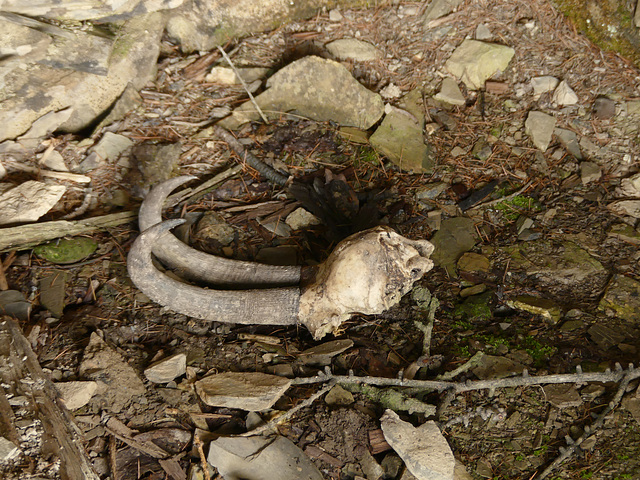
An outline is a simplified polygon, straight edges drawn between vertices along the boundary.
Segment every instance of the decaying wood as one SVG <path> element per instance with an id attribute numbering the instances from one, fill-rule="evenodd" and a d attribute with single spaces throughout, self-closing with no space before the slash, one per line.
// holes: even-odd
<path id="1" fill-rule="evenodd" d="M 45 242 L 66 236 L 85 234 L 107 228 L 118 226 L 137 220 L 138 211 L 129 211 L 72 221 L 61 220 L 30 224 L 0 229 L 0 253 L 15 250 L 21 250 L 31 248 Z M 176 205 L 187 200 L 193 200 L 205 194 L 219 184 L 237 174 L 242 170 L 242 166 L 235 166 L 217 175 L 196 188 L 188 189 L 168 197 L 166 207 Z"/>
<path id="2" fill-rule="evenodd" d="M 89 233 L 106 228 L 118 226 L 133 221 L 137 218 L 137 212 L 129 211 L 105 215 L 81 220 L 71 221 L 60 220 L 5 228 L 1 230 L 0 241 L 0 253 L 12 250 L 21 250 L 31 248 L 45 242 L 69 235 L 76 235 Z"/>
<path id="3" fill-rule="evenodd" d="M 63 477 L 74 480 L 78 479 L 99 480 L 99 475 L 95 472 L 83 447 L 84 438 L 73 417 L 64 405 L 55 386 L 41 368 L 35 354 L 16 321 L 8 317 L 4 317 L 0 323 L 0 334 L 8 340 L 1 354 L 5 359 L 3 373 L 12 376 L 12 381 L 20 385 L 24 391 L 23 395 L 33 403 L 31 410 L 35 412 L 47 433 L 54 442 L 61 462 Z M 28 378 L 29 382 L 21 381 Z"/>

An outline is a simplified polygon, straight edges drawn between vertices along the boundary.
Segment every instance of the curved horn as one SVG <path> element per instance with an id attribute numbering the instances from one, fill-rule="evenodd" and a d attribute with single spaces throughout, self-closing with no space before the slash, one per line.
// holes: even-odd
<path id="1" fill-rule="evenodd" d="M 301 270 L 300 266 L 274 266 L 228 259 L 204 253 L 188 246 L 167 231 L 162 237 L 160 241 L 153 245 L 153 254 L 166 265 L 177 272 L 181 276 L 193 280 L 221 286 L 278 286 L 295 285 L 300 282 Z M 144 200 L 139 210 L 139 225 L 141 233 L 162 221 L 161 214 L 164 202 L 169 194 L 179 186 L 195 178 L 191 176 L 180 176 L 161 183 L 154 187 Z"/>
<path id="2" fill-rule="evenodd" d="M 161 237 L 172 228 L 183 223 L 183 218 L 166 221 L 153 226 L 140 234 L 133 244 L 127 259 L 127 266 L 130 278 L 143 293 L 156 302 L 175 311 L 189 316 L 206 320 L 230 323 L 247 324 L 291 325 L 297 324 L 300 296 L 300 290 L 295 287 L 272 289 L 261 289 L 237 291 L 227 290 L 211 290 L 188 285 L 173 279 L 156 269 L 152 262 L 152 251 Z"/>

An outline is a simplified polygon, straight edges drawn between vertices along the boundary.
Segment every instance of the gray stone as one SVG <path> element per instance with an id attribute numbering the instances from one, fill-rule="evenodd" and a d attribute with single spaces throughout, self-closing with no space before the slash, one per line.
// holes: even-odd
<path id="1" fill-rule="evenodd" d="M 544 93 L 554 90 L 558 85 L 560 81 L 556 78 L 551 76 L 541 76 L 539 77 L 535 77 L 531 79 L 530 83 L 533 89 L 535 96 L 539 96 Z"/>
<path id="2" fill-rule="evenodd" d="M 433 237 L 431 241 L 435 248 L 431 258 L 434 261 L 435 265 L 444 267 L 450 275 L 455 275 L 455 266 L 458 259 L 462 254 L 469 251 L 475 246 L 476 240 L 476 232 L 473 220 L 465 217 L 448 218 L 442 221 L 440 228 Z"/>
<path id="3" fill-rule="evenodd" d="M 147 143 L 136 145 L 132 150 L 132 154 L 143 177 L 143 183 L 145 187 L 156 184 L 169 179 L 174 176 L 179 162 L 182 151 L 182 144 L 178 142 L 173 144 L 159 145 Z"/>
<path id="4" fill-rule="evenodd" d="M 33 122 L 31 126 L 27 132 L 18 138 L 18 141 L 27 148 L 36 148 L 42 138 L 48 135 L 58 128 L 71 117 L 74 111 L 70 108 L 66 108 L 61 110 L 48 112 Z"/>
<path id="5" fill-rule="evenodd" d="M 615 192 L 617 196 L 621 197 L 625 197 L 640 198 L 640 173 L 637 173 L 626 179 L 621 180 L 620 186 Z"/>
<path id="6" fill-rule="evenodd" d="M 299 207 L 286 217 L 285 221 L 294 231 L 306 228 L 313 225 L 318 225 L 322 223 L 317 217 L 301 207 Z"/>
<path id="7" fill-rule="evenodd" d="M 595 324 L 586 331 L 591 338 L 601 349 L 606 350 L 624 341 L 626 337 L 619 331 L 600 324 Z"/>
<path id="8" fill-rule="evenodd" d="M 124 20 L 143 12 L 151 12 L 166 9 L 176 8 L 183 4 L 184 0 L 102 0 L 98 2 L 92 2 L 79 6 L 75 0 L 63 0 L 52 3 L 44 2 L 25 2 L 21 0 L 4 0 L 2 5 L 3 10 L 33 17 L 42 17 L 57 20 L 92 20 L 101 19 L 105 21 L 112 19 Z"/>
<path id="9" fill-rule="evenodd" d="M 486 24 L 482 23 L 477 26 L 474 34 L 474 38 L 477 40 L 482 41 L 490 40 L 493 36 L 492 32 L 490 30 L 487 26 Z"/>
<path id="10" fill-rule="evenodd" d="M 577 136 L 575 132 L 566 129 L 556 128 L 555 133 L 557 137 L 560 142 L 569 153 L 578 160 L 582 160 L 583 158 Z"/>
<path id="11" fill-rule="evenodd" d="M 601 96 L 595 99 L 593 106 L 593 113 L 594 117 L 601 119 L 609 119 L 615 116 L 616 110 L 616 102 L 609 98 Z"/>
<path id="12" fill-rule="evenodd" d="M 38 285 L 40 292 L 40 305 L 45 308 L 56 318 L 61 318 L 65 304 L 65 294 L 68 277 L 67 272 L 58 270 L 49 275 L 45 276 L 39 280 Z"/>
<path id="13" fill-rule="evenodd" d="M 525 367 L 524 365 L 514 360 L 501 356 L 483 355 L 478 366 L 472 369 L 472 371 L 480 380 L 490 379 L 503 378 L 521 374 Z"/>
<path id="14" fill-rule="evenodd" d="M 18 456 L 21 451 L 19 447 L 4 437 L 0 436 L 0 463 L 9 462 Z"/>
<path id="15" fill-rule="evenodd" d="M 435 422 L 431 420 L 426 422 L 417 428 L 408 422 L 402 421 L 394 411 L 387 409 L 380 420 L 385 439 L 389 444 L 403 460 L 409 471 L 419 480 L 454 480 L 455 459 L 450 447 Z"/>
<path id="16" fill-rule="evenodd" d="M 338 22 L 342 21 L 344 17 L 343 16 L 339 10 L 340 9 L 335 8 L 329 11 L 329 20 L 332 22 Z"/>
<path id="17" fill-rule="evenodd" d="M 15 65 L 11 71 L 5 72 L 3 93 L 6 99 L 0 106 L 0 125 L 4 126 L 0 131 L 0 141 L 16 137 L 27 131 L 35 121 L 49 113 L 68 109 L 68 119 L 55 127 L 64 131 L 77 131 L 86 127 L 114 103 L 129 83 L 139 89 L 154 77 L 164 23 L 164 16 L 158 12 L 138 16 L 124 22 L 118 30 L 118 37 L 111 50 L 107 75 L 98 75 L 77 70 L 71 71 L 50 67 L 28 60 Z"/>
<path id="18" fill-rule="evenodd" d="M 608 273 L 602 264 L 574 242 L 566 241 L 559 244 L 545 239 L 541 239 L 512 246 L 502 247 L 502 251 L 510 256 L 510 268 L 522 270 L 524 274 L 544 288 L 575 295 L 576 289 L 584 289 L 584 295 L 598 296 L 606 284 Z"/>
<path id="19" fill-rule="evenodd" d="M 538 111 L 530 111 L 525 124 L 525 131 L 530 137 L 535 147 L 544 152 L 550 143 L 556 122 L 555 117 Z"/>
<path id="20" fill-rule="evenodd" d="M 204 403 L 211 406 L 234 408 L 250 411 L 259 411 L 271 408 L 276 401 L 281 397 L 291 384 L 289 379 L 257 372 L 226 372 L 206 377 L 196 382 L 195 387 L 197 393 Z"/>
<path id="21" fill-rule="evenodd" d="M 306 365 L 325 366 L 330 364 L 333 357 L 342 353 L 353 346 L 353 341 L 348 339 L 343 339 L 326 342 L 310 348 L 298 354 L 298 358 L 302 363 Z"/>
<path id="22" fill-rule="evenodd" d="M 384 474 L 384 470 L 381 466 L 369 451 L 368 449 L 363 449 L 363 453 L 360 455 L 359 462 L 362 468 L 363 473 L 367 479 L 379 479 L 383 478 Z"/>
<path id="23" fill-rule="evenodd" d="M 505 46 L 466 39 L 455 51 L 445 63 L 445 68 L 455 76 L 463 81 L 468 88 L 475 90 L 483 88 L 485 81 L 498 72 L 504 71 L 515 53 L 514 49 Z"/>
<path id="24" fill-rule="evenodd" d="M 346 406 L 352 404 L 354 401 L 354 397 L 352 393 L 346 390 L 339 385 L 335 385 L 325 396 L 325 403 L 330 406 Z"/>
<path id="25" fill-rule="evenodd" d="M 322 480 L 323 476 L 307 456 L 292 442 L 287 438 L 277 435 L 278 436 L 220 437 L 210 443 L 207 460 L 218 472 L 225 479 L 294 480 Z"/>
<path id="26" fill-rule="evenodd" d="M 434 166 L 434 159 L 430 147 L 424 143 L 423 133 L 419 123 L 412 115 L 407 112 L 395 108 L 386 115 L 381 125 L 370 138 L 370 142 L 374 149 L 386 157 L 403 170 L 415 173 L 432 173 Z"/>
<path id="27" fill-rule="evenodd" d="M 147 379 L 153 383 L 164 384 L 169 382 L 180 376 L 185 374 L 186 370 L 186 354 L 182 353 L 179 353 L 166 358 L 154 363 L 144 370 L 144 374 Z"/>
<path id="28" fill-rule="evenodd" d="M 457 263 L 458 269 L 462 271 L 469 272 L 482 272 L 486 273 L 489 272 L 490 266 L 490 260 L 486 256 L 479 254 L 471 252 L 467 252 L 462 255 L 459 259 Z"/>
<path id="29" fill-rule="evenodd" d="M 429 22 L 436 19 L 447 15 L 455 10 L 460 4 L 463 0 L 432 0 L 428 5 L 423 16 L 423 20 L 427 27 Z"/>
<path id="30" fill-rule="evenodd" d="M 51 185 L 36 181 L 29 180 L 7 191 L 0 196 L 0 225 L 13 223 L 32 222 L 37 220 L 51 209 L 60 199 L 66 191 L 66 187 L 61 185 Z"/>
<path id="31" fill-rule="evenodd" d="M 226 85 L 241 84 L 240 77 L 245 83 L 250 84 L 257 80 L 263 79 L 268 73 L 269 69 L 261 67 L 245 68 L 238 68 L 234 70 L 228 67 L 216 66 L 205 77 L 205 82 Z M 239 73 L 240 78 L 237 77 Z"/>
<path id="32" fill-rule="evenodd" d="M 460 106 L 465 105 L 466 101 L 457 83 L 453 78 L 449 77 L 445 77 L 442 82 L 441 91 L 435 95 L 434 99 L 450 105 L 456 106 Z"/>
<path id="33" fill-rule="evenodd" d="M 562 106 L 569 105 L 573 105 L 578 102 L 578 98 L 574 91 L 571 88 L 566 81 L 561 81 L 554 91 L 552 99 L 554 103 Z"/>
<path id="34" fill-rule="evenodd" d="M 92 151 L 98 154 L 103 159 L 112 161 L 117 159 L 124 151 L 132 146 L 134 142 L 124 135 L 116 134 L 110 132 L 106 132 L 103 136 L 92 149 Z"/>
<path id="35" fill-rule="evenodd" d="M 608 209 L 617 214 L 623 216 L 630 216 L 636 218 L 640 218 L 640 200 L 622 200 L 611 203 L 607 206 Z"/>
<path id="36" fill-rule="evenodd" d="M 419 200 L 433 200 L 440 196 L 448 187 L 448 184 L 444 182 L 439 182 L 432 184 L 428 184 L 418 188 L 416 191 L 416 198 Z"/>
<path id="37" fill-rule="evenodd" d="M 79 374 L 85 378 L 96 381 L 98 385 L 97 393 L 103 397 L 106 410 L 118 414 L 134 397 L 144 394 L 146 390 L 143 383 L 131 365 L 118 353 L 109 347 L 96 333 L 92 333 L 88 344 L 84 351 L 82 360 L 79 369 Z"/>
<path id="38" fill-rule="evenodd" d="M 599 304 L 600 309 L 614 311 L 616 316 L 628 321 L 640 324 L 640 282 L 629 277 L 621 275 L 615 275 L 606 290 L 604 295 Z"/>
<path id="39" fill-rule="evenodd" d="M 67 409 L 74 410 L 81 408 L 89 402 L 96 392 L 98 387 L 97 383 L 93 381 L 71 381 L 69 382 L 59 382 L 55 384 Z"/>
<path id="40" fill-rule="evenodd" d="M 232 225 L 228 224 L 224 218 L 220 213 L 213 211 L 207 211 L 198 222 L 196 229 L 193 236 L 194 240 L 203 245 L 216 247 L 221 246 L 228 246 L 233 242 L 236 236 L 236 232 Z"/>
<path id="41" fill-rule="evenodd" d="M 546 398 L 551 404 L 557 408 L 563 409 L 561 408 L 577 407 L 582 404 L 582 400 L 574 384 L 552 384 L 543 386 L 544 393 Z"/>
<path id="42" fill-rule="evenodd" d="M 51 170 L 62 172 L 67 172 L 69 171 L 62 156 L 59 152 L 55 150 L 51 150 L 48 154 L 46 154 L 40 159 L 40 163 L 47 168 Z"/>
<path id="43" fill-rule="evenodd" d="M 599 165 L 594 162 L 581 162 L 580 165 L 581 180 L 583 185 L 587 185 L 587 184 L 592 182 L 597 181 L 601 178 L 602 174 Z"/>
<path id="44" fill-rule="evenodd" d="M 344 39 L 339 39 L 326 44 L 325 47 L 331 55 L 340 60 L 373 61 L 380 59 L 382 56 L 382 52 L 373 45 L 367 42 L 351 38 L 346 38 Z"/>
<path id="45" fill-rule="evenodd" d="M 299 115 L 319 121 L 332 121 L 341 125 L 357 127 L 366 130 L 380 119 L 384 111 L 384 105 L 380 96 L 368 90 L 355 80 L 346 68 L 337 62 L 309 55 L 288 65 L 272 76 L 267 83 L 267 90 L 256 97 L 256 102 L 269 118 L 279 118 L 284 112 Z M 222 126 L 233 129 L 243 124 L 260 118 L 252 102 L 247 102 L 234 110 L 233 114 L 219 122 Z"/>

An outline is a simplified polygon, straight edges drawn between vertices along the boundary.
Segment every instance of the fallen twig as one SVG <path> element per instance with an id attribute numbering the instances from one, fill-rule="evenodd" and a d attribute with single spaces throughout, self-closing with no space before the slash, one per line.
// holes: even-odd
<path id="1" fill-rule="evenodd" d="M 594 422 L 589 426 L 584 426 L 584 433 L 574 442 L 570 437 L 566 437 L 568 447 L 564 449 L 560 449 L 561 453 L 542 473 L 538 478 L 543 479 L 552 473 L 562 463 L 579 450 L 581 444 L 591 436 L 602 426 L 607 415 L 616 408 L 622 399 L 630 382 L 635 379 L 640 377 L 640 369 L 634 370 L 630 367 L 624 374 L 617 391 L 614 397 L 603 411 L 599 414 Z"/>
<path id="2" fill-rule="evenodd" d="M 263 425 L 252 430 L 239 435 L 243 437 L 259 435 L 265 432 L 271 432 L 275 431 L 277 425 L 287 420 L 300 410 L 310 405 L 323 395 L 334 386 L 334 382 L 328 381 L 330 382 L 317 392 L 307 399 L 301 402 L 284 414 L 275 418 Z"/>
<path id="3" fill-rule="evenodd" d="M 233 70 L 249 97 L 263 121 L 267 124 L 269 124 L 268 120 L 259 106 L 244 80 L 241 76 L 239 72 L 233 63 L 230 58 L 222 47 L 218 46 L 218 49 Z"/>
<path id="4" fill-rule="evenodd" d="M 498 379 L 458 382 L 439 380 L 409 380 L 401 378 L 391 378 L 366 376 L 344 375 L 334 375 L 329 368 L 313 377 L 296 378 L 292 379 L 292 385 L 299 385 L 328 382 L 343 383 L 359 383 L 383 386 L 410 387 L 440 391 L 450 391 L 456 393 L 477 390 L 536 385 L 567 383 L 613 382 L 617 383 L 629 376 L 629 381 L 640 377 L 640 369 L 635 369 L 632 363 L 627 370 L 623 370 L 618 364 L 615 371 L 583 373 L 580 366 L 576 367 L 576 373 L 570 374 L 559 374 L 530 377 L 526 370 L 519 376 Z"/>
<path id="5" fill-rule="evenodd" d="M 42 176 L 63 180 L 71 181 L 79 183 L 91 183 L 91 178 L 84 175 L 67 172 L 61 172 L 46 170 L 37 167 L 33 167 L 10 161 L 5 163 L 5 166 L 17 170 L 31 173 L 35 173 Z"/>

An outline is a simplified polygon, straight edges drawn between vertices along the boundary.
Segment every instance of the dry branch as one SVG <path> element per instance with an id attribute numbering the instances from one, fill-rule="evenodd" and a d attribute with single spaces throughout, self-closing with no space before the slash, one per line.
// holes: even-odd
<path id="1" fill-rule="evenodd" d="M 32 409 L 38 417 L 48 434 L 54 441 L 63 471 L 63 478 L 90 480 L 99 480 L 99 476 L 95 472 L 83 447 L 84 439 L 82 432 L 76 424 L 74 419 L 59 397 L 59 393 L 49 378 L 42 370 L 35 354 L 16 321 L 5 316 L 0 324 L 0 335 L 8 339 L 5 345 L 4 356 L 6 360 L 4 363 L 13 367 L 5 370 L 6 374 L 11 374 L 12 383 L 21 385 L 21 388 L 26 389 L 24 396 L 33 402 Z"/>

